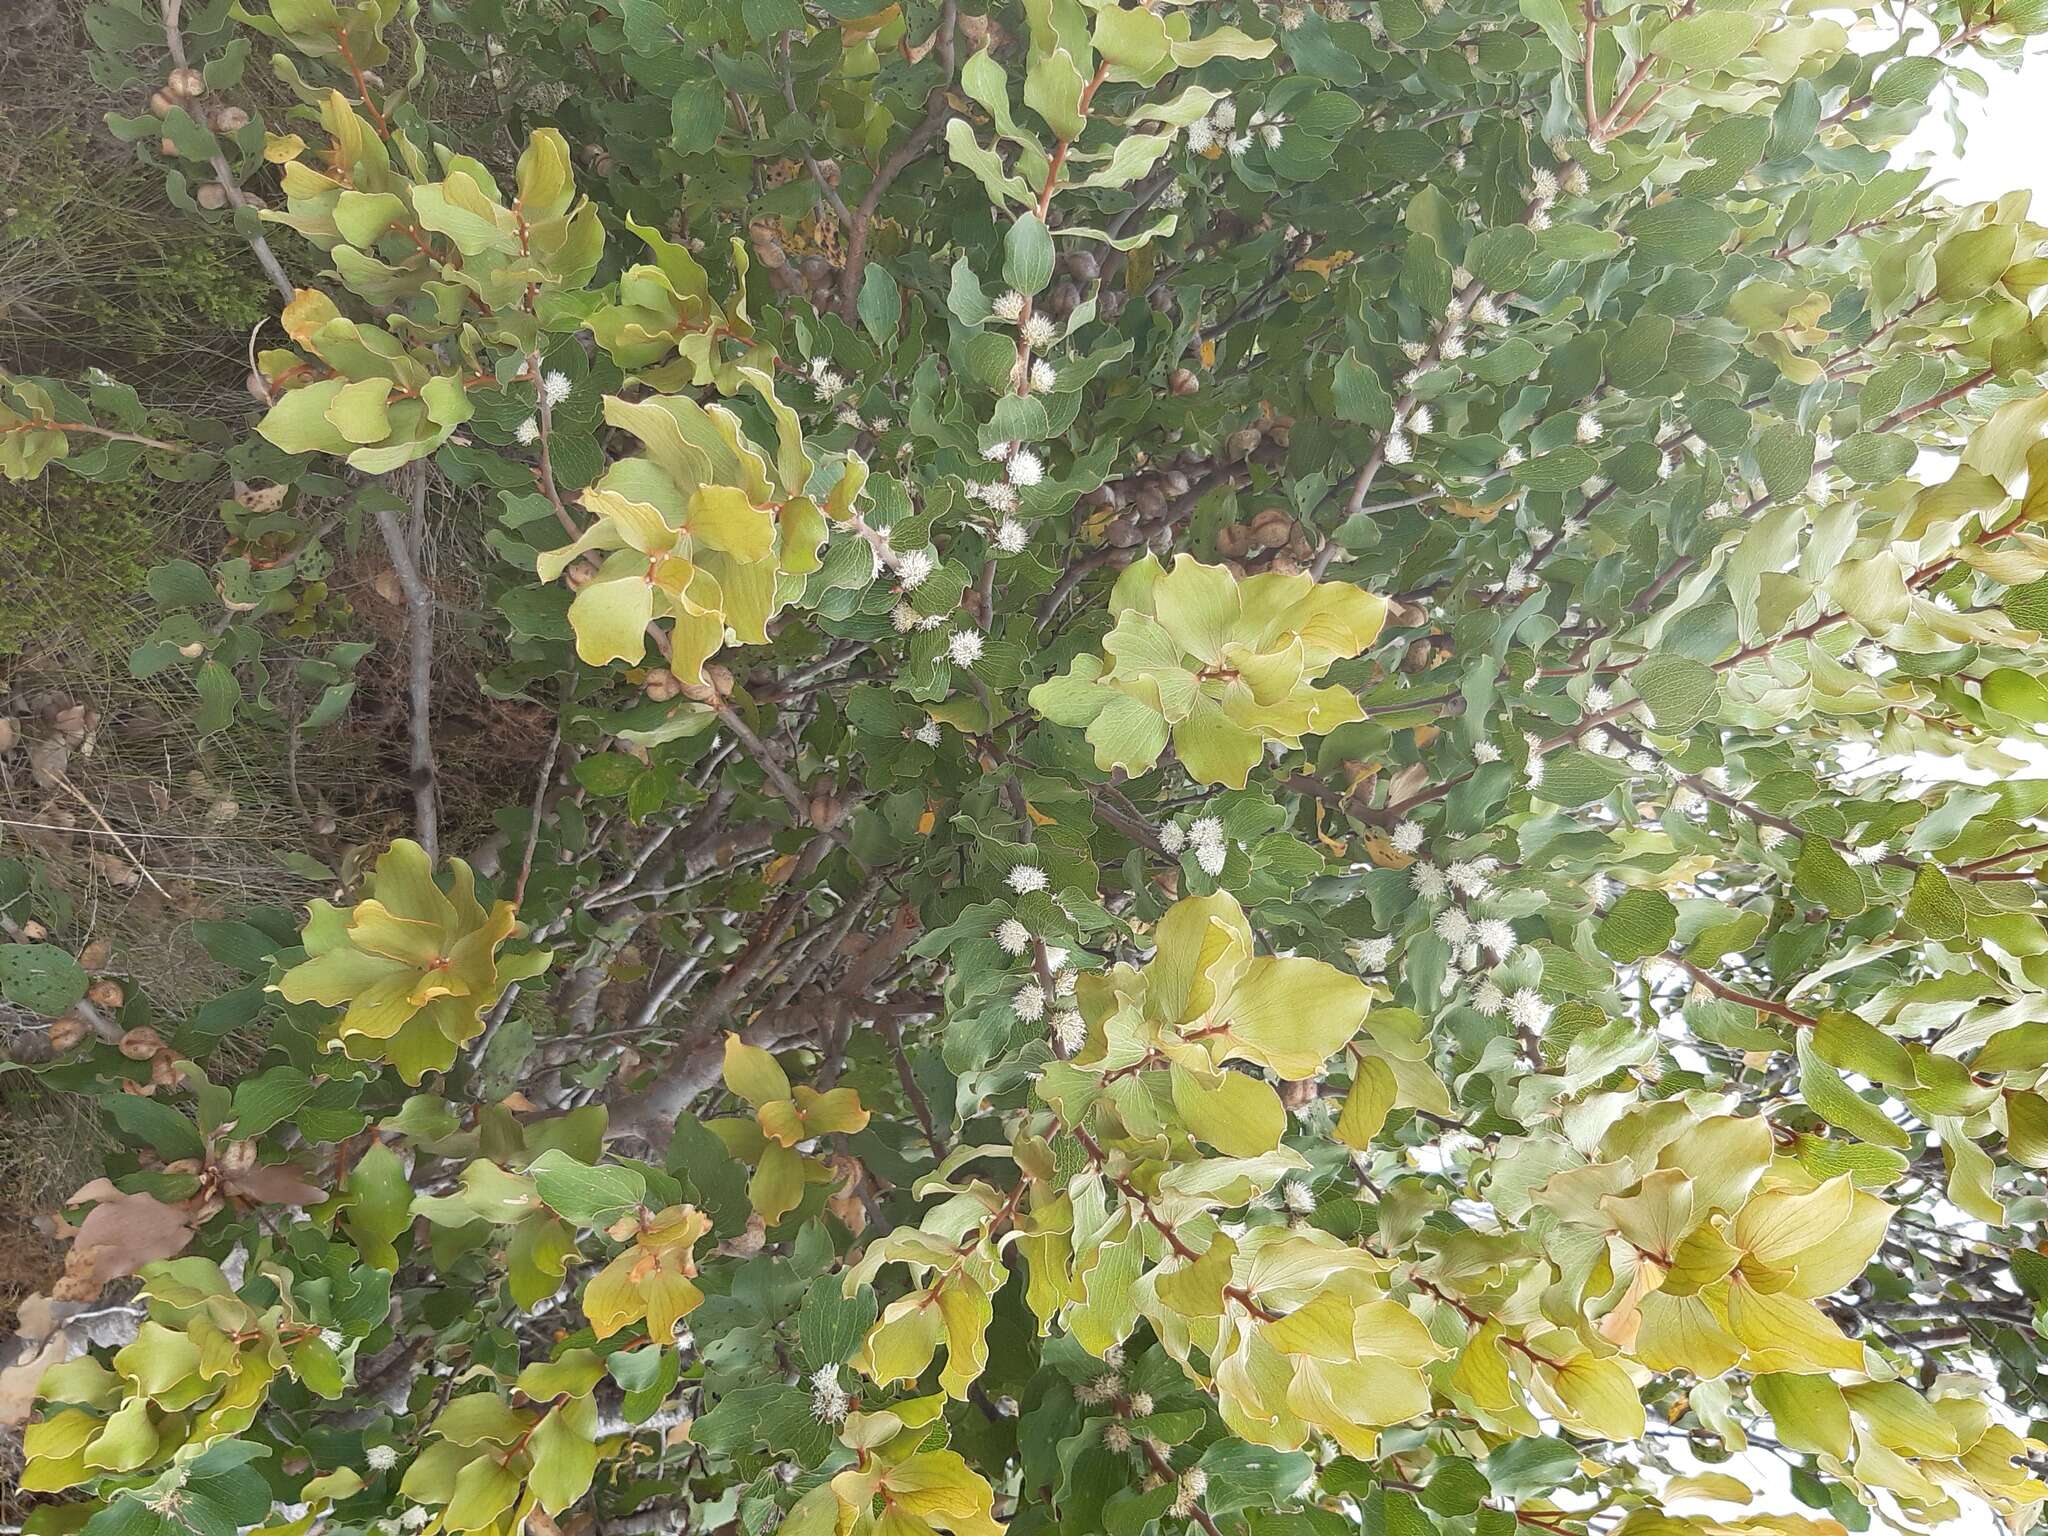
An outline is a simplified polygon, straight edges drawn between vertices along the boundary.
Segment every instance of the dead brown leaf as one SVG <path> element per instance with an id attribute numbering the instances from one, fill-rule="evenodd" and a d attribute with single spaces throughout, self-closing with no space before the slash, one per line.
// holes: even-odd
<path id="1" fill-rule="evenodd" d="M 82 1187 L 66 1204 L 76 1204 L 89 1200 L 98 1202 L 76 1229 L 63 1274 L 53 1289 L 58 1300 L 86 1301 L 96 1299 L 109 1281 L 135 1273 L 145 1264 L 180 1254 L 193 1238 L 189 1212 L 145 1194 L 125 1194 L 103 1177 Z"/>

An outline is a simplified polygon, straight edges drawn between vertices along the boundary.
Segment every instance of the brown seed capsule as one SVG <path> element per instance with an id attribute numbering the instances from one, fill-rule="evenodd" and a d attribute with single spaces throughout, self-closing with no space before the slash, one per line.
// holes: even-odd
<path id="1" fill-rule="evenodd" d="M 1191 487 L 1191 482 L 1186 474 L 1176 469 L 1169 469 L 1162 472 L 1158 483 L 1168 497 L 1179 497 L 1187 494 Z"/>
<path id="2" fill-rule="evenodd" d="M 119 1009 L 125 1001 L 125 991 L 119 983 L 111 979 L 104 978 L 93 983 L 88 990 L 87 997 L 95 1006 L 105 1010 Z"/>
<path id="3" fill-rule="evenodd" d="M 226 187 L 217 182 L 210 182 L 201 186 L 195 195 L 198 204 L 203 210 L 216 211 L 224 208 L 228 200 Z"/>
<path id="4" fill-rule="evenodd" d="M 112 944 L 107 940 L 103 938 L 90 941 L 79 953 L 77 958 L 80 967 L 88 972 L 97 972 L 106 968 L 112 957 Z"/>
<path id="5" fill-rule="evenodd" d="M 1054 285 L 1050 295 L 1050 307 L 1055 314 L 1061 317 L 1068 316 L 1081 301 L 1081 290 L 1074 282 L 1063 281 Z"/>
<path id="6" fill-rule="evenodd" d="M 88 1025 L 78 1018 L 68 1015 L 50 1022 L 47 1033 L 48 1041 L 54 1051 L 60 1053 L 69 1051 L 79 1044 L 89 1033 Z"/>
<path id="7" fill-rule="evenodd" d="M 1168 506 L 1168 497 L 1156 483 L 1148 483 L 1136 493 L 1133 504 L 1137 516 L 1149 520 L 1164 515 Z"/>
<path id="8" fill-rule="evenodd" d="M 1120 517 L 1113 521 L 1107 529 L 1107 539 L 1111 545 L 1120 548 L 1131 548 L 1144 542 L 1144 535 L 1136 521 L 1128 517 Z"/>
<path id="9" fill-rule="evenodd" d="M 167 136 L 160 140 L 160 153 L 167 158 L 177 158 L 179 151 L 176 142 Z"/>
<path id="10" fill-rule="evenodd" d="M 23 922 L 21 926 L 24 938 L 31 941 L 41 941 L 48 938 L 48 929 L 38 921 L 30 919 Z"/>
<path id="11" fill-rule="evenodd" d="M 1259 445 L 1263 438 L 1263 432 L 1258 427 L 1247 427 L 1231 433 L 1226 441 L 1227 456 L 1232 459 L 1242 459 L 1248 457 Z"/>
<path id="12" fill-rule="evenodd" d="M 845 804 L 838 794 L 828 786 L 821 786 L 813 791 L 809 799 L 808 817 L 812 825 L 819 830 L 828 830 L 838 825 L 845 817 Z"/>
<path id="13" fill-rule="evenodd" d="M 1066 260 L 1066 267 L 1071 276 L 1082 282 L 1093 282 L 1101 277 L 1101 260 L 1095 253 L 1079 249 L 1069 254 Z"/>
<path id="14" fill-rule="evenodd" d="M 1185 367 L 1174 369 L 1169 379 L 1169 388 L 1171 393 L 1177 396 L 1191 396 L 1200 390 L 1200 381 L 1195 373 Z"/>
<path id="15" fill-rule="evenodd" d="M 588 565 L 580 561 L 567 567 L 564 573 L 564 582 L 571 591 L 577 591 L 588 585 L 597 572 Z"/>
<path id="16" fill-rule="evenodd" d="M 121 1037 L 118 1048 L 124 1057 L 138 1061 L 151 1059 L 166 1048 L 163 1038 L 150 1026 L 141 1026 L 127 1031 Z"/>
<path id="17" fill-rule="evenodd" d="M 247 126 L 250 119 L 248 113 L 244 108 L 234 105 L 223 105 L 214 111 L 212 125 L 216 131 L 226 133 L 236 132 Z"/>
<path id="18" fill-rule="evenodd" d="M 814 253 L 802 258 L 800 264 L 801 270 L 806 280 L 814 285 L 829 279 L 834 270 L 831 262 L 822 255 Z"/>
<path id="19" fill-rule="evenodd" d="M 642 683 L 642 688 L 647 697 L 658 702 L 665 702 L 677 696 L 682 690 L 683 684 L 667 668 L 655 668 L 648 673 Z"/>
<path id="20" fill-rule="evenodd" d="M 1232 524 L 1219 529 L 1215 537 L 1215 543 L 1218 554 L 1230 559 L 1240 559 L 1249 552 L 1251 544 L 1251 530 L 1243 524 Z"/>
<path id="21" fill-rule="evenodd" d="M 1292 518 L 1282 508 L 1268 508 L 1261 511 L 1252 521 L 1249 530 L 1253 544 L 1261 548 L 1274 548 L 1285 544 L 1293 531 Z"/>
<path id="22" fill-rule="evenodd" d="M 159 89 L 153 93 L 148 102 L 148 108 L 151 114 L 159 118 L 166 117 L 172 109 L 181 105 L 180 99 L 166 90 Z"/>
<path id="23" fill-rule="evenodd" d="M 206 88 L 204 77 L 199 70 L 189 67 L 181 67 L 172 70 L 167 77 L 166 88 L 173 94 L 189 98 L 204 95 Z"/>
<path id="24" fill-rule="evenodd" d="M 1408 645 L 1399 664 L 1399 670 L 1405 673 L 1414 674 L 1427 669 L 1433 658 L 1433 649 L 1428 640 L 1419 638 Z"/>

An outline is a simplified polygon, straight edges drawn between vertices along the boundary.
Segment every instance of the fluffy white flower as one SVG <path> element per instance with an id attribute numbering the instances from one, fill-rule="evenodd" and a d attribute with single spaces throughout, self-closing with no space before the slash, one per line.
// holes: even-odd
<path id="1" fill-rule="evenodd" d="M 1496 917 L 1482 919 L 1475 926 L 1475 936 L 1480 946 L 1499 959 L 1504 959 L 1515 949 L 1516 939 L 1512 924 L 1506 919 Z"/>
<path id="2" fill-rule="evenodd" d="M 1049 317 L 1035 313 L 1023 320 L 1020 332 L 1021 337 L 1026 345 L 1034 350 L 1040 350 L 1052 344 L 1058 337 L 1058 327 Z"/>
<path id="3" fill-rule="evenodd" d="M 930 747 L 938 747 L 942 740 L 942 729 L 937 721 L 928 719 L 918 727 L 914 733 L 915 740 Z"/>
<path id="4" fill-rule="evenodd" d="M 544 375 L 541 386 L 541 395 L 546 404 L 551 407 L 564 401 L 572 392 L 573 386 L 567 375 L 559 370 L 551 370 Z"/>
<path id="5" fill-rule="evenodd" d="M 837 370 L 828 367 L 814 375 L 814 384 L 819 394 L 829 397 L 838 394 L 845 386 L 845 378 Z"/>
<path id="6" fill-rule="evenodd" d="M 978 499 L 982 504 L 999 513 L 1007 513 L 1015 510 L 1019 500 L 1016 488 L 1006 481 L 996 481 L 985 484 Z"/>
<path id="7" fill-rule="evenodd" d="M 1575 196 L 1583 196 L 1589 190 L 1589 176 L 1582 165 L 1573 163 L 1567 170 L 1562 182 L 1563 189 Z"/>
<path id="8" fill-rule="evenodd" d="M 1086 1025 L 1082 1015 L 1076 1010 L 1069 1008 L 1056 1013 L 1048 1024 L 1048 1033 L 1061 1051 L 1070 1055 L 1086 1042 Z"/>
<path id="9" fill-rule="evenodd" d="M 520 423 L 515 433 L 517 441 L 522 445 L 531 445 L 539 439 L 540 427 L 537 417 L 529 416 Z"/>
<path id="10" fill-rule="evenodd" d="M 1406 427 L 1418 434 L 1426 434 L 1434 431 L 1434 420 L 1433 413 L 1427 405 L 1418 405 L 1409 414 Z"/>
<path id="11" fill-rule="evenodd" d="M 1525 772 L 1526 786 L 1533 790 L 1541 787 L 1544 771 L 1544 759 L 1541 754 L 1532 752 L 1527 761 Z"/>
<path id="12" fill-rule="evenodd" d="M 1180 1474 L 1177 1490 L 1169 1512 L 1174 1518 L 1187 1519 L 1192 1517 L 1206 1491 L 1208 1484 L 1207 1472 L 1198 1467 L 1191 1467 Z"/>
<path id="13" fill-rule="evenodd" d="M 1767 851 L 1774 849 L 1784 842 L 1788 835 L 1782 827 L 1766 824 L 1759 828 L 1758 835 L 1761 846 Z"/>
<path id="14" fill-rule="evenodd" d="M 1552 220 L 1546 208 L 1538 207 L 1527 216 L 1526 225 L 1533 232 L 1542 232 L 1548 230 L 1551 226 Z"/>
<path id="15" fill-rule="evenodd" d="M 1019 920 L 1013 917 L 1002 920 L 996 929 L 994 935 L 999 947 L 1007 954 L 1014 956 L 1020 955 L 1031 946 L 1032 937 L 1028 928 Z"/>
<path id="16" fill-rule="evenodd" d="M 1044 988 L 1036 982 L 1028 982 L 1017 990 L 1012 999 L 1012 1008 L 1017 1018 L 1024 1023 L 1035 1023 L 1044 1016 L 1048 1004 Z"/>
<path id="17" fill-rule="evenodd" d="M 1266 124 L 1259 129 L 1259 134 L 1263 143 L 1269 150 L 1278 148 L 1283 141 L 1283 128 L 1277 124 Z"/>
<path id="18" fill-rule="evenodd" d="M 1471 899 L 1484 899 L 1491 891 L 1487 868 L 1483 866 L 1481 861 L 1456 861 L 1449 867 L 1448 876 L 1453 886 Z"/>
<path id="19" fill-rule="evenodd" d="M 1504 312 L 1496 299 L 1490 295 L 1481 295 L 1475 301 L 1470 312 L 1470 317 L 1473 323 L 1483 325 L 1496 325 L 1504 323 L 1505 317 Z"/>
<path id="20" fill-rule="evenodd" d="M 419 1530 L 433 1518 L 431 1511 L 423 1505 L 411 1505 L 404 1510 L 399 1518 L 401 1526 L 409 1530 Z"/>
<path id="21" fill-rule="evenodd" d="M 1405 357 L 1411 362 L 1420 362 L 1427 355 L 1429 348 L 1426 342 L 1419 340 L 1408 340 L 1400 343 L 1400 349 Z"/>
<path id="22" fill-rule="evenodd" d="M 1481 764 L 1489 764 L 1499 761 L 1502 756 L 1501 749 L 1490 741 L 1481 741 L 1474 744 L 1472 751 L 1475 762 Z"/>
<path id="23" fill-rule="evenodd" d="M 1397 466 L 1406 464 L 1412 460 L 1412 445 L 1403 433 L 1396 431 L 1388 435 L 1383 444 L 1383 458 L 1387 464 Z"/>
<path id="24" fill-rule="evenodd" d="M 1603 437 L 1604 427 L 1594 414 L 1588 412 L 1580 415 L 1575 425 L 1574 434 L 1577 441 L 1582 444 L 1590 444 L 1598 441 Z"/>
<path id="25" fill-rule="evenodd" d="M 1889 851 L 1888 842 L 1881 841 L 1870 846 L 1851 850 L 1847 856 L 1848 862 L 1859 865 L 1874 865 L 1881 862 L 1888 856 Z"/>
<path id="26" fill-rule="evenodd" d="M 1442 870 L 1426 859 L 1411 865 L 1408 872 L 1411 884 L 1417 895 L 1432 903 L 1442 901 L 1449 893 L 1449 880 Z"/>
<path id="27" fill-rule="evenodd" d="M 1313 1190 L 1307 1182 L 1297 1179 L 1291 1179 L 1284 1182 L 1282 1190 L 1282 1202 L 1286 1210 L 1292 1213 L 1305 1215 L 1313 1213 L 1317 1203 Z"/>
<path id="28" fill-rule="evenodd" d="M 1177 823 L 1169 822 L 1161 826 L 1158 833 L 1160 845 L 1167 854 L 1177 856 L 1187 846 L 1188 838 L 1186 831 Z"/>
<path id="29" fill-rule="evenodd" d="M 1218 876 L 1224 868 L 1227 856 L 1227 850 L 1222 843 L 1203 843 L 1196 848 L 1196 857 L 1198 865 L 1204 872 L 1212 877 Z"/>
<path id="30" fill-rule="evenodd" d="M 394 1446 L 378 1444 L 365 1447 L 365 1463 L 372 1471 L 386 1471 L 397 1465 L 398 1455 Z"/>
<path id="31" fill-rule="evenodd" d="M 1226 143 L 1226 149 L 1233 158 L 1240 158 L 1247 153 L 1253 142 L 1253 136 L 1249 132 L 1230 135 Z"/>
<path id="32" fill-rule="evenodd" d="M 1378 971 L 1384 968 L 1390 958 L 1395 943 L 1391 937 L 1382 936 L 1369 939 L 1354 940 L 1349 947 L 1349 953 L 1355 965 L 1361 970 Z"/>
<path id="33" fill-rule="evenodd" d="M 1025 311 L 1026 301 L 1024 295 L 1017 291 L 1009 290 L 998 296 L 991 304 L 991 311 L 994 317 L 1005 322 L 1014 323 L 1022 317 Z"/>
<path id="34" fill-rule="evenodd" d="M 1678 467 L 1678 456 L 1673 452 L 1668 450 L 1661 454 L 1657 470 L 1657 478 L 1661 481 L 1667 481 L 1675 475 Z"/>
<path id="35" fill-rule="evenodd" d="M 1595 873 L 1587 883 L 1587 892 L 1591 905 L 1597 909 L 1609 904 L 1615 893 L 1615 883 L 1611 877 L 1602 872 Z"/>
<path id="36" fill-rule="evenodd" d="M 1629 753 L 1626 759 L 1627 766 L 1640 773 L 1656 772 L 1660 765 L 1655 755 L 1647 750 L 1637 750 Z"/>
<path id="37" fill-rule="evenodd" d="M 1188 184 L 1175 180 L 1168 183 L 1161 191 L 1156 201 L 1161 208 L 1171 210 L 1184 206 L 1189 192 Z"/>
<path id="38" fill-rule="evenodd" d="M 1131 1414 L 1137 1417 L 1149 1416 L 1154 1410 L 1154 1400 L 1150 1392 L 1134 1391 L 1129 1395 L 1128 1403 Z"/>
<path id="39" fill-rule="evenodd" d="M 895 570 L 899 584 L 904 591 L 912 591 L 919 587 L 935 572 L 938 562 L 935 551 L 928 547 L 920 549 L 900 552 L 895 555 Z"/>
<path id="40" fill-rule="evenodd" d="M 1238 109 L 1233 99 L 1225 97 L 1212 108 L 1209 114 L 1209 121 L 1219 132 L 1228 132 L 1236 126 Z"/>
<path id="41" fill-rule="evenodd" d="M 984 641 L 980 633 L 972 630 L 959 630 L 949 636 L 947 642 L 947 654 L 954 665 L 969 666 L 979 659 L 983 653 Z"/>
<path id="42" fill-rule="evenodd" d="M 812 1390 L 812 1412 L 814 1417 L 827 1424 L 836 1424 L 845 1419 L 850 1407 L 850 1399 L 839 1383 L 837 1364 L 820 1367 L 810 1378 Z"/>
<path id="43" fill-rule="evenodd" d="M 1549 1020 L 1551 1009 L 1534 988 L 1525 987 L 1516 991 L 1508 1001 L 1508 1014 L 1513 1025 L 1518 1028 L 1540 1031 Z"/>
<path id="44" fill-rule="evenodd" d="M 1077 1385 L 1074 1389 L 1075 1400 L 1085 1406 L 1094 1406 L 1113 1401 L 1124 1390 L 1121 1376 L 1111 1373 Z"/>
<path id="45" fill-rule="evenodd" d="M 1525 456 L 1524 451 L 1519 445 L 1509 444 L 1502 452 L 1497 463 L 1501 469 L 1511 469 L 1523 463 Z"/>
<path id="46" fill-rule="evenodd" d="M 919 617 L 915 610 L 907 603 L 898 603 L 891 609 L 891 624 L 898 634 L 908 633 L 917 627 Z"/>
<path id="47" fill-rule="evenodd" d="M 1442 337 L 1438 345 L 1438 357 L 1446 361 L 1455 361 L 1463 358 L 1467 352 L 1467 344 L 1462 334 L 1452 331 Z"/>
<path id="48" fill-rule="evenodd" d="M 1601 684 L 1593 684 L 1587 690 L 1585 696 L 1585 707 L 1587 711 L 1597 713 L 1607 709 L 1614 703 L 1611 689 Z"/>
<path id="49" fill-rule="evenodd" d="M 1028 529 L 1015 519 L 1005 518 L 997 527 L 994 534 L 994 543 L 1001 552 L 1008 554 L 1020 553 L 1027 545 L 1029 540 Z"/>
<path id="50" fill-rule="evenodd" d="M 1049 361 L 1040 358 L 1033 361 L 1030 370 L 1030 381 L 1033 389 L 1040 392 L 1047 392 L 1053 389 L 1057 380 L 1057 371 Z"/>
<path id="51" fill-rule="evenodd" d="M 1484 1017 L 1492 1018 L 1498 1016 L 1506 1006 L 1506 997 L 1498 985 L 1490 980 L 1482 980 L 1474 988 L 1471 999 L 1473 1008 Z"/>
<path id="52" fill-rule="evenodd" d="M 1213 816 L 1203 816 L 1193 821 L 1187 829 L 1189 840 L 1198 846 L 1222 844 L 1224 832 L 1220 818 Z"/>
<path id="53" fill-rule="evenodd" d="M 1409 854 L 1417 852 L 1422 846 L 1424 839 L 1424 829 L 1420 824 L 1412 820 L 1404 820 L 1395 827 L 1390 840 L 1393 847 L 1398 853 Z"/>
<path id="54" fill-rule="evenodd" d="M 1867 643 L 1855 647 L 1849 658 L 1858 669 L 1873 678 L 1882 676 L 1891 667 L 1891 657 L 1879 646 Z"/>
<path id="55" fill-rule="evenodd" d="M 1067 966 L 1070 951 L 1062 946 L 1047 946 L 1044 950 L 1044 958 L 1047 968 L 1055 973 L 1061 971 Z"/>
<path id="56" fill-rule="evenodd" d="M 1437 915 L 1433 925 L 1436 935 L 1455 947 L 1460 947 L 1471 941 L 1474 930 L 1472 921 L 1462 908 L 1453 906 L 1446 908 Z"/>
<path id="57" fill-rule="evenodd" d="M 1532 194 L 1535 201 L 1548 202 L 1555 199 L 1559 190 L 1559 183 L 1555 174 L 1548 169 L 1539 167 L 1532 174 Z"/>
<path id="58" fill-rule="evenodd" d="M 983 458 L 988 461 L 997 463 L 1006 462 L 1018 445 L 1010 440 L 998 440 L 982 450 Z"/>
<path id="59" fill-rule="evenodd" d="M 1010 459 L 1008 467 L 1009 479 L 1014 485 L 1028 487 L 1038 485 L 1043 477 L 1043 462 L 1035 452 L 1020 448 Z"/>
<path id="60" fill-rule="evenodd" d="M 1013 891 L 1021 895 L 1044 890 L 1049 882 L 1046 872 L 1037 866 L 1030 864 L 1016 864 L 1010 869 L 1006 877 L 1006 882 Z"/>
<path id="61" fill-rule="evenodd" d="M 1105 1424 L 1102 1431 L 1102 1442 L 1105 1448 L 1116 1454 L 1126 1453 L 1132 1449 L 1134 1441 L 1131 1431 L 1120 1422 L 1112 1420 Z"/>

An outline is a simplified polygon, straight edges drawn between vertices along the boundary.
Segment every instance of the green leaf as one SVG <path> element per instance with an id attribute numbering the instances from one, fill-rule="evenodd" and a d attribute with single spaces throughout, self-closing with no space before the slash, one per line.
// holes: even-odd
<path id="1" fill-rule="evenodd" d="M 863 325 L 877 343 L 886 347 L 894 338 L 901 320 L 902 300 L 897 284 L 881 263 L 868 263 L 857 298 L 857 310 Z"/>
<path id="2" fill-rule="evenodd" d="M 1939 867 L 1932 864 L 1924 864 L 1916 872 L 1912 888 L 1902 912 L 1903 921 L 1919 930 L 1931 939 L 1947 940 L 1961 937 L 1965 930 L 1965 908 L 1953 883 Z"/>
<path id="3" fill-rule="evenodd" d="M 0 995 L 12 1003 L 46 1017 L 59 1017 L 84 998 L 91 982 L 88 975 L 71 956 L 52 944 L 34 943 L 0 943 Z"/>
<path id="4" fill-rule="evenodd" d="M 544 1204 L 575 1225 L 600 1228 L 642 1207 L 647 1199 L 646 1179 L 638 1170 L 619 1165 L 589 1166 L 558 1149 L 549 1149 L 533 1160 L 527 1169 Z"/>
<path id="5" fill-rule="evenodd" d="M 1635 889 L 1624 892 L 1595 929 L 1595 943 L 1617 964 L 1628 964 L 1667 949 L 1676 933 L 1677 910 L 1665 893 L 1652 889 Z"/>
<path id="6" fill-rule="evenodd" d="M 1010 287 L 1027 296 L 1036 295 L 1050 283 L 1054 262 L 1053 242 L 1045 224 L 1033 210 L 1020 215 L 1011 225 L 1005 239 L 1004 278 Z"/>
<path id="7" fill-rule="evenodd" d="M 1862 880 L 1858 872 L 1827 839 L 1818 835 L 1809 835 L 1803 839 L 1801 850 L 1793 868 L 1794 885 L 1800 894 L 1821 903 L 1832 917 L 1852 917 L 1864 911 L 1867 903 Z"/>
<path id="8" fill-rule="evenodd" d="M 1883 1114 L 1876 1106 L 1859 1096 L 1835 1069 L 1820 1057 L 1802 1030 L 1796 1043 L 1801 1098 L 1821 1119 L 1861 1140 L 1902 1150 L 1911 1144 L 1906 1132 Z"/>
<path id="9" fill-rule="evenodd" d="M 1693 658 L 1662 651 L 1653 654 L 1631 672 L 1629 680 L 1643 699 L 1659 732 L 1673 734 L 1685 732 L 1716 710 L 1720 679 L 1712 667 Z"/>

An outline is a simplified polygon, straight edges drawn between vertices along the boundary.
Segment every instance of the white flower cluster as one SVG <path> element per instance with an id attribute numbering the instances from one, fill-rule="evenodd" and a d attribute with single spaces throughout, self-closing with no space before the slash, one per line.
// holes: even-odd
<path id="1" fill-rule="evenodd" d="M 1184 848 L 1193 848 L 1198 866 L 1211 877 L 1219 876 L 1227 859 L 1228 845 L 1221 820 L 1213 815 L 1195 818 L 1184 830 L 1171 824 L 1162 831 L 1161 845 L 1170 853 L 1177 854 Z M 1168 832 L 1176 834 L 1169 839 Z"/>
<path id="2" fill-rule="evenodd" d="M 551 370 L 544 375 L 540 387 L 541 398 L 546 405 L 551 408 L 564 402 L 572 392 L 573 386 L 567 375 L 559 370 Z"/>
<path id="3" fill-rule="evenodd" d="M 814 1417 L 824 1423 L 835 1425 L 844 1420 L 850 1408 L 850 1398 L 839 1382 L 839 1366 L 827 1365 L 818 1369 L 810 1378 L 812 1393 L 811 1411 Z"/>

